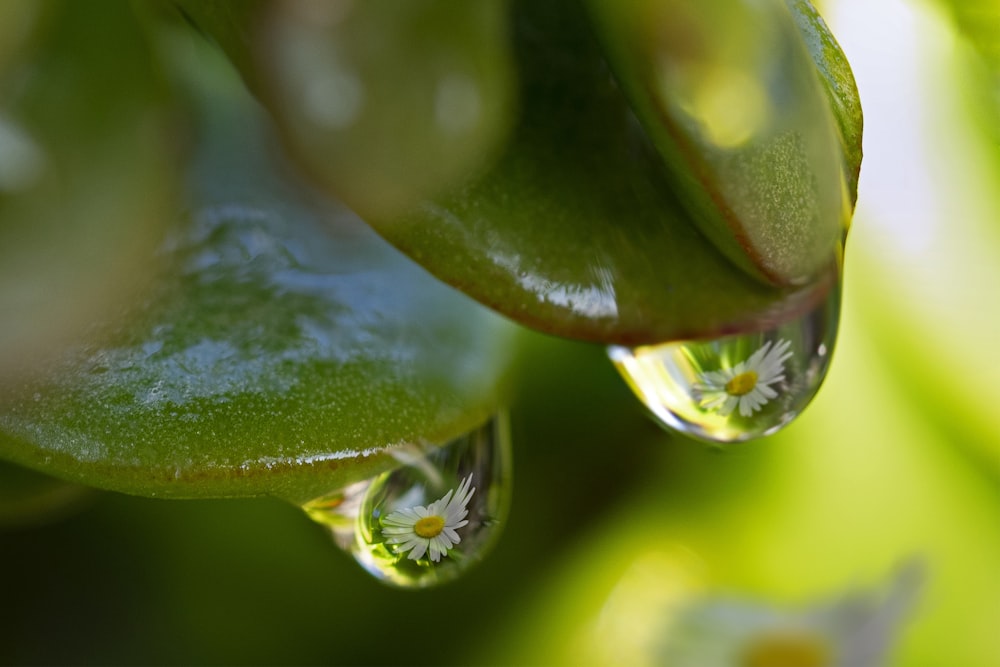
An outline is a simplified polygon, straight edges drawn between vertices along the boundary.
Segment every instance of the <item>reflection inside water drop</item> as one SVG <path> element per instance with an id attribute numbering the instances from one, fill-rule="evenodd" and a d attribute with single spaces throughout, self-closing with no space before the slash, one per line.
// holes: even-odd
<path id="1" fill-rule="evenodd" d="M 307 503 L 304 508 L 309 516 L 329 528 L 336 544 L 353 555 L 364 568 L 379 579 L 403 587 L 427 587 L 453 579 L 480 560 L 494 543 L 505 518 L 510 492 L 510 446 L 506 413 L 501 413 L 482 426 L 440 447 L 428 445 L 405 445 L 392 450 L 399 466 L 370 480 L 359 482 Z"/>
<path id="2" fill-rule="evenodd" d="M 792 421 L 809 403 L 825 377 L 836 336 L 839 314 L 840 286 L 833 288 L 824 303 L 803 317 L 763 331 L 708 340 L 685 341 L 632 348 L 613 346 L 608 348 L 608 355 L 633 390 L 660 423 L 669 428 L 703 440 L 726 443 L 743 441 L 773 433 Z"/>

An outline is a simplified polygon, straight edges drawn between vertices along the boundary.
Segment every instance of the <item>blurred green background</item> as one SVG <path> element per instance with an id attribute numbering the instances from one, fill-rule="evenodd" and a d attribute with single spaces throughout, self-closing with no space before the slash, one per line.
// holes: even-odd
<path id="1" fill-rule="evenodd" d="M 678 630 L 678 608 L 697 603 L 726 607 L 728 600 L 749 600 L 755 608 L 797 612 L 840 602 L 858 591 L 884 595 L 897 569 L 909 563 L 920 571 L 909 598 L 869 624 L 890 646 L 887 664 L 985 667 L 1000 663 L 1000 367 L 994 351 L 1000 334 L 1000 131 L 996 62 L 965 39 L 942 6 L 913 0 L 828 0 L 821 8 L 852 64 L 865 110 L 865 152 L 858 207 L 848 244 L 842 331 L 829 379 L 806 414 L 778 435 L 721 451 L 663 432 L 650 421 L 597 347 L 531 335 L 520 360 L 512 409 L 515 474 L 511 515 L 499 545 L 488 559 L 459 582 L 432 591 L 392 590 L 369 577 L 296 507 L 275 500 L 161 501 L 101 492 L 39 488 L 36 512 L 0 517 L 0 662 L 31 664 L 332 664 L 663 664 L 662 637 Z M 78 494 L 72 512 L 44 512 L 54 493 Z M 706 641 L 719 644 L 748 624 L 734 621 Z"/>

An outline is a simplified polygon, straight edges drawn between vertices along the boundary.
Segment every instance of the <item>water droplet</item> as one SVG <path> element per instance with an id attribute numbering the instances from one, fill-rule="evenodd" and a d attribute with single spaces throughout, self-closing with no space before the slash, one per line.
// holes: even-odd
<path id="1" fill-rule="evenodd" d="M 510 447 L 507 414 L 501 413 L 482 426 L 440 447 L 428 445 L 405 445 L 394 450 L 399 467 L 366 481 L 359 482 L 306 503 L 303 508 L 312 519 L 329 527 L 336 545 L 349 552 L 369 572 L 382 581 L 406 588 L 428 587 L 454 579 L 481 560 L 495 542 L 506 517 L 510 490 Z"/>
<path id="2" fill-rule="evenodd" d="M 694 340 L 631 348 L 611 346 L 608 355 L 635 393 L 663 426 L 702 440 L 725 443 L 739 442 L 771 434 L 788 424 L 809 404 L 826 375 L 836 335 L 839 316 L 840 288 L 838 284 L 823 303 L 803 317 L 756 333 L 737 335 L 708 340 Z"/>

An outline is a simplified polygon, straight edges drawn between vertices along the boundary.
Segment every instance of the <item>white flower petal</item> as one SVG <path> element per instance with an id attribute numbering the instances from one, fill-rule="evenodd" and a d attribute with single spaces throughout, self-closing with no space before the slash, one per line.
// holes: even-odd
<path id="1" fill-rule="evenodd" d="M 717 391 L 704 396 L 701 400 L 701 407 L 711 410 L 716 409 L 722 406 L 728 398 L 728 394 Z"/>
<path id="2" fill-rule="evenodd" d="M 757 386 L 767 386 L 769 387 L 774 384 L 784 381 L 785 377 L 783 373 L 782 373 L 775 376 L 764 381 L 759 381 Z"/>
<path id="3" fill-rule="evenodd" d="M 393 533 L 406 532 L 412 531 L 414 524 L 415 526 L 416 521 L 397 522 L 396 521 L 390 522 L 383 519 L 383 532 L 388 531 Z"/>
<path id="4" fill-rule="evenodd" d="M 723 389 L 726 383 L 732 378 L 733 374 L 728 374 L 717 371 L 712 371 L 702 374 L 700 380 L 705 384 L 707 389 L 714 389 L 719 390 Z"/>
<path id="5" fill-rule="evenodd" d="M 431 539 L 431 544 L 444 554 L 459 542 L 450 540 L 443 532 L 441 534 Z"/>
<path id="6" fill-rule="evenodd" d="M 419 545 L 424 541 L 420 538 L 415 538 L 411 537 L 401 538 L 396 538 L 387 542 L 398 545 L 397 551 L 404 552 L 410 550 Z"/>
<path id="7" fill-rule="evenodd" d="M 761 394 L 764 400 L 761 402 L 765 402 L 768 400 L 776 398 L 779 393 L 769 386 L 765 385 L 759 385 L 755 388 L 754 392 Z"/>
<path id="8" fill-rule="evenodd" d="M 775 369 L 781 369 L 786 361 L 793 356 L 793 352 L 787 351 L 791 343 L 786 340 L 782 340 L 776 347 L 757 364 L 759 369 L 758 374 L 773 373 Z"/>
<path id="9" fill-rule="evenodd" d="M 421 516 L 411 508 L 405 508 L 393 512 L 384 518 L 382 522 L 393 522 L 402 525 L 409 523 L 415 523 Z"/>
<path id="10" fill-rule="evenodd" d="M 429 549 L 430 557 L 433 562 L 439 562 L 442 556 L 447 554 L 450 547 L 450 543 L 442 543 L 439 536 L 429 540 Z"/>
<path id="11" fill-rule="evenodd" d="M 728 396 L 718 411 L 720 416 L 724 417 L 730 415 L 736 407 L 739 401 L 739 397 L 733 396 Z"/>
<path id="12" fill-rule="evenodd" d="M 383 527 L 382 531 L 383 535 L 391 537 L 405 536 L 413 533 L 413 526 L 406 527 L 391 527 L 389 528 Z"/>
<path id="13" fill-rule="evenodd" d="M 421 540 L 414 545 L 413 550 L 409 553 L 408 558 L 414 560 L 418 560 L 423 557 L 427 550 L 428 544 L 427 540 Z"/>
<path id="14" fill-rule="evenodd" d="M 744 363 L 751 369 L 757 369 L 761 367 L 761 362 L 766 356 L 771 346 L 771 341 L 768 341 L 751 355 L 749 359 Z M 739 368 L 744 365 L 742 363 L 736 366 Z M 742 367 L 737 373 L 743 372 Z"/>
<path id="15" fill-rule="evenodd" d="M 442 498 L 436 501 L 432 504 L 435 510 L 435 514 L 442 514 L 441 510 L 447 507 L 451 502 L 454 490 L 450 489 Z"/>

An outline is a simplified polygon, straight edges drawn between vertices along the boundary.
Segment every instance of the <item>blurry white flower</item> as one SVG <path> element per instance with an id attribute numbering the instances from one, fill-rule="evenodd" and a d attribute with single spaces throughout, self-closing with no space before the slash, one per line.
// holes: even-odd
<path id="1" fill-rule="evenodd" d="M 858 593 L 827 604 L 797 611 L 777 608 L 752 602 L 718 598 L 702 599 L 676 615 L 655 651 L 657 662 L 675 667 L 877 667 L 883 664 L 903 618 L 910 609 L 923 574 L 917 564 L 912 563 L 900 571 L 886 595 Z"/>

